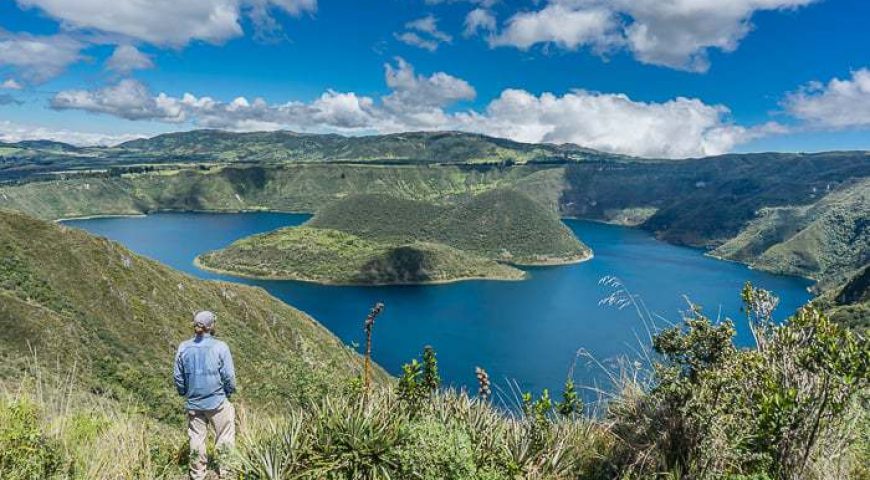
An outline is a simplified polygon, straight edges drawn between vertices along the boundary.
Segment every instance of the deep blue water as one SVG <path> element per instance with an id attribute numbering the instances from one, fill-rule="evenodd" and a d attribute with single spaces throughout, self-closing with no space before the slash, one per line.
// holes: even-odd
<path id="1" fill-rule="evenodd" d="M 383 301 L 387 308 L 375 325 L 374 358 L 390 372 L 398 375 L 401 365 L 418 354 L 426 344 L 437 349 L 443 378 L 452 385 L 476 389 L 474 366 L 484 366 L 495 383 L 505 386 L 509 378 L 525 390 L 560 389 L 579 348 L 583 348 L 606 364 L 622 356 L 631 356 L 648 337 L 635 309 L 598 305 L 612 290 L 598 282 L 603 276 L 616 276 L 657 316 L 676 323 L 687 306 L 685 297 L 701 305 L 709 316 L 735 318 L 738 329 L 738 343 L 749 344 L 750 336 L 740 313 L 739 291 L 745 280 L 774 291 L 782 298 L 777 314 L 782 319 L 810 298 L 806 279 L 765 274 L 738 264 L 707 258 L 698 250 L 674 246 L 658 241 L 644 231 L 583 221 L 567 220 L 568 226 L 595 252 L 592 260 L 576 265 L 530 269 L 531 278 L 521 282 L 470 281 L 444 285 L 375 287 L 329 286 L 286 281 L 261 281 L 222 276 L 197 269 L 191 262 L 200 253 L 225 246 L 238 238 L 304 222 L 308 215 L 269 213 L 218 214 L 169 213 L 137 218 L 107 218 L 69 221 L 65 223 L 120 242 L 132 250 L 202 278 L 221 279 L 262 286 L 276 296 L 312 315 L 348 344 L 362 344 L 362 322 L 373 302 Z M 602 370 L 582 360 L 574 372 L 577 385 L 602 384 Z"/>

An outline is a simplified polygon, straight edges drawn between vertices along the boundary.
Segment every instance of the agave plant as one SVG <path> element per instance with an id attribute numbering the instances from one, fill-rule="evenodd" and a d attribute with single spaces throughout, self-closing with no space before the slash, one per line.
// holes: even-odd
<path id="1" fill-rule="evenodd" d="M 400 464 L 399 451 L 408 438 L 407 428 L 408 420 L 395 397 L 389 391 L 372 392 L 367 400 L 346 401 L 339 398 L 326 397 L 322 403 L 314 406 L 311 428 L 315 454 L 324 472 L 323 478 L 355 480 L 389 480 L 397 478 Z"/>
<path id="2" fill-rule="evenodd" d="M 244 473 L 244 478 L 255 480 L 289 480 L 311 475 L 311 450 L 310 437 L 303 429 L 307 420 L 301 411 L 292 411 L 279 421 L 269 420 L 262 426 L 249 425 L 247 429 L 250 433 L 246 433 L 241 439 L 238 452 L 240 473 Z"/>

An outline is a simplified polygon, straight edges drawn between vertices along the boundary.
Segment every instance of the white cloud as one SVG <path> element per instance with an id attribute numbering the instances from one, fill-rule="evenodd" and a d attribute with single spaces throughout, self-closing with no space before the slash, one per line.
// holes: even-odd
<path id="1" fill-rule="evenodd" d="M 676 158 L 721 154 L 729 151 L 736 145 L 758 136 L 762 132 L 730 123 L 728 109 L 720 105 L 707 105 L 699 100 L 680 97 L 661 103 L 637 102 L 622 94 L 597 93 L 577 90 L 558 97 L 548 92 L 537 96 L 523 90 L 508 89 L 489 104 L 483 114 L 469 113 L 457 115 L 458 124 L 464 129 L 526 142 L 571 143 L 600 150 L 633 155 Z"/>
<path id="2" fill-rule="evenodd" d="M 406 31 L 395 34 L 396 38 L 404 43 L 431 51 L 435 51 L 443 43 L 448 43 L 452 41 L 452 37 L 448 34 L 438 29 L 437 22 L 437 18 L 432 15 L 430 15 L 405 23 Z"/>
<path id="3" fill-rule="evenodd" d="M 812 82 L 797 91 L 786 96 L 783 105 L 789 114 L 806 122 L 811 126 L 826 128 L 865 128 L 870 127 L 870 69 L 864 68 L 852 72 L 851 78 L 843 80 L 835 78 L 829 81 L 826 85 L 819 82 Z"/>
<path id="4" fill-rule="evenodd" d="M 18 81 L 13 78 L 8 78 L 1 83 L 0 84 L 0 89 L 19 90 L 23 89 L 23 85 L 21 85 Z"/>
<path id="5" fill-rule="evenodd" d="M 464 23 L 464 27 L 465 27 L 463 35 L 467 37 L 475 35 L 480 31 L 489 32 L 496 30 L 497 22 L 495 16 L 489 10 L 482 8 L 477 8 L 467 13 Z"/>
<path id="6" fill-rule="evenodd" d="M 398 58 L 395 65 L 385 65 L 386 82 L 391 92 L 378 100 L 351 92 L 328 91 L 313 101 L 271 104 L 260 98 L 250 100 L 242 97 L 226 102 L 187 93 L 180 98 L 150 93 L 145 86 L 133 80 L 123 80 L 114 86 L 92 91 L 73 90 L 57 93 L 51 105 L 59 109 L 76 109 L 134 119 L 158 120 L 164 122 L 189 122 L 196 126 L 237 130 L 264 130 L 287 129 L 306 132 L 385 133 L 415 130 L 458 130 L 475 132 L 527 142 L 573 143 L 610 152 L 657 157 L 690 157 L 725 153 L 737 145 L 766 134 L 779 133 L 782 127 L 773 123 L 750 128 L 733 124 L 727 107 L 706 104 L 699 100 L 680 97 L 662 103 L 634 101 L 624 94 L 601 93 L 576 90 L 560 96 L 549 93 L 538 95 L 519 89 L 506 89 L 482 111 L 451 112 L 449 108 L 457 102 L 476 98 L 474 88 L 462 79 L 440 72 L 427 76 L 416 73 L 411 65 Z"/>
<path id="7" fill-rule="evenodd" d="M 38 8 L 60 21 L 68 28 L 92 29 L 126 36 L 158 45 L 180 47 L 194 40 L 219 43 L 242 34 L 240 19 L 245 11 L 256 13 L 262 22 L 271 7 L 296 15 L 316 10 L 316 0 L 113 0 L 109 2 L 102 0 L 17 0 L 20 6 Z"/>
<path id="8" fill-rule="evenodd" d="M 615 48 L 628 48 L 640 62 L 697 72 L 704 72 L 709 68 L 708 51 L 714 48 L 728 53 L 736 49 L 741 41 L 752 29 L 751 18 L 756 11 L 795 9 L 809 4 L 816 0 L 552 0 L 540 10 L 517 13 L 508 20 L 502 32 L 490 39 L 491 46 L 513 46 L 524 50 L 539 44 L 554 44 L 567 50 L 590 46 L 599 51 Z"/>
<path id="9" fill-rule="evenodd" d="M 141 120 L 146 119 L 177 123 L 185 120 L 185 113 L 177 100 L 161 94 L 156 97 L 152 97 L 147 87 L 134 79 L 124 79 L 115 85 L 91 91 L 85 90 L 71 90 L 61 91 L 53 97 L 50 103 L 51 108 L 59 110 L 76 109 L 97 113 L 104 113 L 131 120 Z"/>
<path id="10" fill-rule="evenodd" d="M 524 50 L 541 43 L 552 43 L 567 49 L 575 49 L 579 47 L 592 46 L 600 49 L 618 40 L 617 29 L 619 25 L 615 13 L 607 8 L 597 7 L 574 9 L 560 3 L 553 3 L 539 11 L 518 13 L 509 19 L 505 28 L 500 34 L 491 38 L 489 43 L 493 46 L 513 46 Z"/>
<path id="11" fill-rule="evenodd" d="M 63 34 L 48 36 L 38 36 L 25 33 L 9 33 L 0 29 L 0 67 L 8 67 L 18 72 L 19 77 L 30 82 L 39 83 L 47 80 L 61 73 L 71 64 L 81 59 L 80 51 L 85 47 L 82 43 Z M 8 78 L 4 83 L 4 88 L 10 88 L 10 85 L 19 85 L 17 81 Z"/>
<path id="12" fill-rule="evenodd" d="M 433 40 L 428 40 L 423 38 L 415 32 L 404 32 L 396 34 L 396 38 L 405 44 L 428 50 L 428 51 L 433 52 L 437 50 L 439 43 Z"/>
<path id="13" fill-rule="evenodd" d="M 120 45 L 115 48 L 112 54 L 106 61 L 106 68 L 122 74 L 128 74 L 134 70 L 147 69 L 155 67 L 149 55 L 143 53 L 135 47 L 131 45 Z"/>
<path id="14" fill-rule="evenodd" d="M 396 58 L 397 66 L 385 64 L 385 77 L 387 85 L 393 92 L 383 98 L 383 102 L 387 107 L 397 111 L 404 111 L 422 107 L 444 107 L 461 100 L 471 100 L 475 98 L 476 92 L 472 86 L 464 80 L 442 72 L 437 72 L 428 77 L 415 74 L 413 67 L 401 58 Z"/>
<path id="15" fill-rule="evenodd" d="M 142 134 L 107 134 L 60 129 L 54 129 L 48 127 L 16 123 L 0 119 L 0 141 L 13 143 L 25 140 L 52 140 L 80 146 L 103 145 L 115 145 L 127 141 L 147 136 Z"/>
<path id="16" fill-rule="evenodd" d="M 718 49 L 724 52 L 730 52 L 736 50 L 740 42 L 752 29 L 751 18 L 756 11 L 793 9 L 810 4 L 813 0 L 617 0 L 616 9 L 633 17 L 626 29 L 626 35 L 630 49 L 641 62 L 700 72 L 709 69 L 708 49 Z"/>

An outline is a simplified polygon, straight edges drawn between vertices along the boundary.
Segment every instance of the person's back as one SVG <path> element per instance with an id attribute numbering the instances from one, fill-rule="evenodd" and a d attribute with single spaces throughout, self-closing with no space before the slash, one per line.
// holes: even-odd
<path id="1" fill-rule="evenodd" d="M 180 380 L 176 375 L 176 387 L 180 386 L 179 393 L 187 398 L 186 409 L 191 410 L 213 410 L 222 404 L 235 390 L 235 378 L 231 357 L 228 346 L 208 333 L 196 336 L 182 343 L 179 348 L 177 358 L 177 375 L 184 375 Z"/>
<path id="2" fill-rule="evenodd" d="M 190 478 L 196 480 L 206 478 L 206 443 L 207 427 L 210 422 L 213 426 L 216 434 L 215 445 L 218 452 L 222 453 L 233 447 L 235 434 L 235 414 L 233 406 L 228 400 L 235 391 L 235 376 L 233 360 L 227 345 L 213 336 L 216 317 L 212 312 L 198 312 L 194 318 L 195 337 L 180 344 L 175 358 L 174 379 L 178 393 L 186 398 L 186 408 L 188 412 L 188 431 L 191 452 L 190 467 Z M 221 470 L 225 470 L 225 465 L 221 465 Z"/>

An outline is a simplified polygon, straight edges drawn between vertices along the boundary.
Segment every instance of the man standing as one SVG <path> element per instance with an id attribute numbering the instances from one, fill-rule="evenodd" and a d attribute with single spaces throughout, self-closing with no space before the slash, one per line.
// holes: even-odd
<path id="1" fill-rule="evenodd" d="M 193 324 L 195 336 L 180 345 L 175 358 L 174 379 L 178 394 L 187 398 L 186 407 L 188 414 L 188 432 L 190 443 L 190 479 L 195 480 L 203 480 L 206 476 L 207 459 L 206 454 L 206 440 L 208 424 L 212 425 L 215 431 L 215 444 L 219 460 L 219 475 L 225 479 L 227 474 L 225 462 L 220 462 L 220 457 L 225 455 L 234 447 L 235 433 L 235 410 L 229 399 L 236 389 L 234 366 L 230 350 L 225 343 L 214 338 L 216 315 L 208 311 L 202 311 L 195 314 Z"/>

